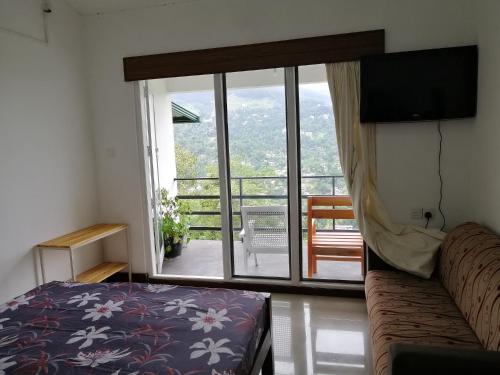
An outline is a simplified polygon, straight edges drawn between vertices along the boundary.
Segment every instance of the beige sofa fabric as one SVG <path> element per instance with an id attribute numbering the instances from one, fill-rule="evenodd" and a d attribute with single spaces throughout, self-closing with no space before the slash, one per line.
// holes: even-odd
<path id="1" fill-rule="evenodd" d="M 403 272 L 387 271 L 370 271 L 367 276 L 365 286 L 372 339 L 375 375 L 386 375 L 389 363 L 389 346 L 395 342 L 413 343 L 419 345 L 452 346 L 500 351 L 500 237 L 475 223 L 466 223 L 457 227 L 447 235 L 443 243 L 438 265 L 439 277 L 424 280 Z"/>
<path id="2" fill-rule="evenodd" d="M 374 369 L 374 375 L 386 375 L 389 363 L 389 346 L 395 342 L 401 342 L 426 345 L 445 346 L 452 346 L 482 349 L 481 345 L 474 333 L 449 295 L 437 279 L 425 280 L 402 272 L 384 271 L 369 271 L 366 280 L 366 293 L 370 323 Z"/>
<path id="3" fill-rule="evenodd" d="M 466 223 L 456 228 L 448 235 L 443 243 L 439 268 L 441 281 L 474 331 L 484 347 L 489 350 L 500 351 L 500 237 L 475 223 Z"/>

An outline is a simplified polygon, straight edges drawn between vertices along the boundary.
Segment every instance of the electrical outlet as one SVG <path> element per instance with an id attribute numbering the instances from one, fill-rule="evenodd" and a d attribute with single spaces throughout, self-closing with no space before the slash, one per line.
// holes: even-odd
<path id="1" fill-rule="evenodd" d="M 410 218 L 413 220 L 420 220 L 423 218 L 423 214 L 424 210 L 421 208 L 414 208 L 410 210 Z"/>
<path id="2" fill-rule="evenodd" d="M 432 213 L 431 214 L 432 216 L 430 220 L 434 219 L 436 216 L 436 210 L 432 208 L 424 208 L 423 210 L 424 216 L 426 212 Z"/>

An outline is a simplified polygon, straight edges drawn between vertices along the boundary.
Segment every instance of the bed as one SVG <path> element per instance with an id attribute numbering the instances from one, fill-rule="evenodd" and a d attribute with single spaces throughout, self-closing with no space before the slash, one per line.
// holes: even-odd
<path id="1" fill-rule="evenodd" d="M 244 374 L 257 375 L 261 369 L 263 374 L 273 374 L 270 315 L 270 299 L 267 294 L 229 289 L 196 288 L 162 284 L 118 283 L 89 284 L 66 282 L 52 282 L 36 288 L 0 306 L 0 374 L 180 374 L 186 375 L 197 374 L 223 375 Z"/>

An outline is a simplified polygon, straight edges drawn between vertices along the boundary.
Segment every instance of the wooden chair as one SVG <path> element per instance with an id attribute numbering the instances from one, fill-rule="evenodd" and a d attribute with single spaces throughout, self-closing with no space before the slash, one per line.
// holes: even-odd
<path id="1" fill-rule="evenodd" d="M 321 260 L 338 261 L 353 261 L 361 263 L 361 271 L 364 272 L 363 238 L 359 232 L 347 231 L 316 231 L 315 219 L 355 219 L 352 207 L 352 199 L 348 196 L 313 196 L 308 198 L 308 277 L 311 278 L 313 274 L 317 272 L 317 261 Z M 335 207 L 342 207 L 338 209 Z"/>

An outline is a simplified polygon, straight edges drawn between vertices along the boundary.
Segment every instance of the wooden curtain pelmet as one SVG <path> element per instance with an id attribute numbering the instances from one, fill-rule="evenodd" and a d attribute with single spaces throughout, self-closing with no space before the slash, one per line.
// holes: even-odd
<path id="1" fill-rule="evenodd" d="M 295 66 L 356 60 L 364 56 L 384 53 L 385 41 L 384 30 L 375 30 L 359 32 L 315 37 L 246 45 L 198 50 L 123 58 L 125 81 L 130 81 L 229 72 Z"/>

